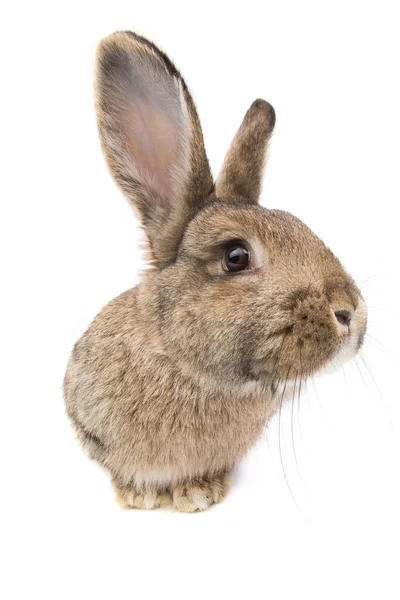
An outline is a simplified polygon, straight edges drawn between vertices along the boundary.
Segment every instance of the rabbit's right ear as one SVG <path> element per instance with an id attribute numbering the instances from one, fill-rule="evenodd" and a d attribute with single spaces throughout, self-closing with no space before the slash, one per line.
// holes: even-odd
<path id="1" fill-rule="evenodd" d="M 196 212 L 206 204 L 215 189 L 204 148 L 202 133 L 194 104 L 183 79 L 168 57 L 149 41 L 131 32 L 117 32 L 106 38 L 100 43 L 97 58 L 96 92 L 98 123 L 102 145 L 112 175 L 125 194 L 139 212 L 148 238 L 155 264 L 162 268 L 173 261 L 186 226 Z"/>

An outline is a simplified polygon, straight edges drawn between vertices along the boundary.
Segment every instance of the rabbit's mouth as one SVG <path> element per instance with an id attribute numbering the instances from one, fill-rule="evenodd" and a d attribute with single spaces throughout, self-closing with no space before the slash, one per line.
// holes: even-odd
<path id="1" fill-rule="evenodd" d="M 348 325 L 348 330 L 341 339 L 339 348 L 327 365 L 323 367 L 322 371 L 325 373 L 332 373 L 338 370 L 344 364 L 353 358 L 361 347 L 365 336 L 367 324 L 367 309 L 364 300 L 360 297 L 356 310 L 353 312 L 350 323 Z"/>

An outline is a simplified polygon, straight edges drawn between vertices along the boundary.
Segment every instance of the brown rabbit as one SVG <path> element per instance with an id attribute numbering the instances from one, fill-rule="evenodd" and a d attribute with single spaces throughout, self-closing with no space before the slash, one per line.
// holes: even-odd
<path id="1" fill-rule="evenodd" d="M 139 213 L 147 237 L 153 268 L 146 271 L 139 286 L 117 297 L 104 308 L 74 347 L 64 382 L 67 412 L 87 453 L 110 471 L 120 500 L 127 507 L 152 509 L 170 499 L 177 510 L 190 512 L 203 510 L 225 497 L 229 473 L 253 445 L 276 410 L 291 383 L 353 356 L 362 343 L 366 326 L 366 308 L 356 285 L 329 249 L 301 221 L 284 211 L 264 209 L 258 205 L 264 161 L 276 117 L 271 104 L 257 99 L 249 109 L 231 145 L 215 185 L 205 152 L 198 116 L 184 80 L 168 57 L 149 41 L 131 32 L 117 32 L 101 42 L 98 52 L 96 83 L 98 123 L 104 153 L 114 179 Z"/>

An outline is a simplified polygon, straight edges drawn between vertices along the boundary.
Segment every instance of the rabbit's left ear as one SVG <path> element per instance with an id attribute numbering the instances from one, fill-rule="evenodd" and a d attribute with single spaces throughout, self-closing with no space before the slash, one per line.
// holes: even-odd
<path id="1" fill-rule="evenodd" d="M 193 217 L 209 200 L 214 190 L 213 181 L 205 152 L 202 133 L 195 106 L 182 77 L 168 57 L 148 40 L 132 32 L 117 32 L 104 39 L 99 46 L 97 58 L 96 91 L 98 123 L 102 145 L 111 173 L 123 192 L 139 212 L 150 246 L 155 264 L 160 267 L 166 266 L 173 261 L 186 226 Z"/>
<path id="2" fill-rule="evenodd" d="M 264 163 L 269 141 L 273 132 L 275 121 L 275 112 L 272 106 L 266 101 L 258 99 L 251 106 L 247 112 L 240 127 L 235 136 L 228 151 L 216 183 L 216 194 L 220 198 L 233 202 L 257 203 L 259 199 L 264 168 Z"/>

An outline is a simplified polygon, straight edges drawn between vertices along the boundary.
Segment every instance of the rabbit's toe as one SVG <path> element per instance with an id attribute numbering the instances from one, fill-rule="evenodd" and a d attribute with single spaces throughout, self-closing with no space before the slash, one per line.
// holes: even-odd
<path id="1" fill-rule="evenodd" d="M 181 512 L 196 512 L 203 511 L 212 505 L 221 501 L 225 496 L 229 487 L 227 474 L 223 473 L 209 478 L 196 479 L 180 484 L 173 489 L 172 495 L 174 508 Z"/>
<path id="2" fill-rule="evenodd" d="M 116 493 L 116 500 L 121 507 L 125 509 L 136 509 L 149 510 L 158 508 L 162 505 L 168 503 L 168 496 L 164 493 L 154 488 L 137 489 L 133 486 L 131 487 L 122 487 L 114 486 Z"/>

